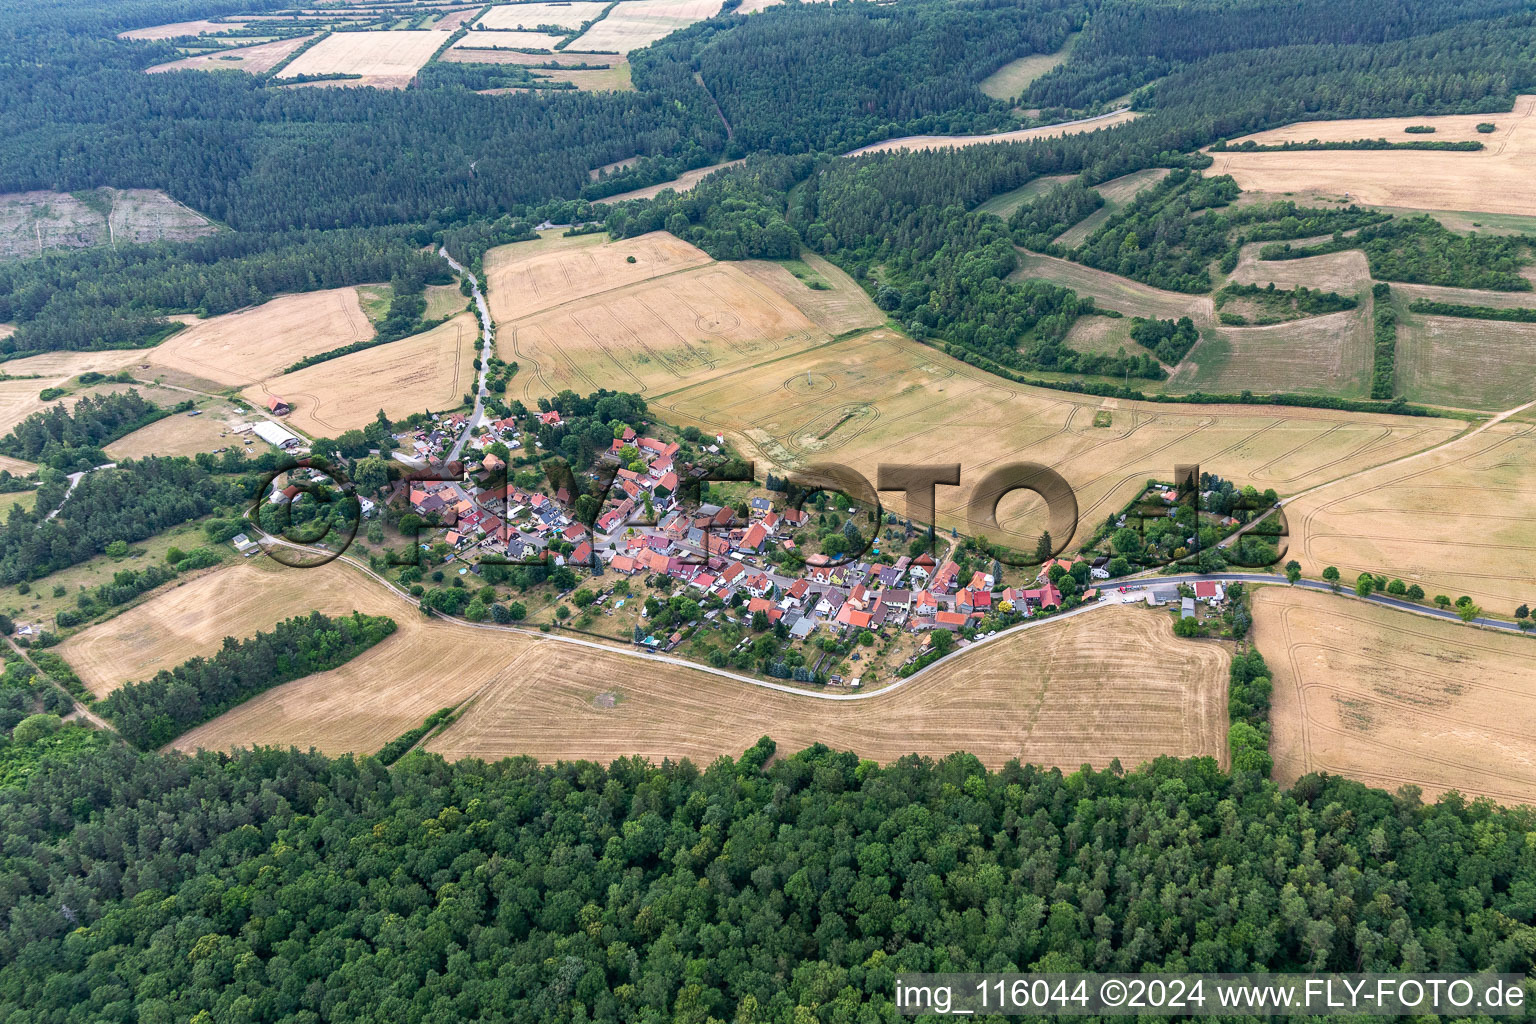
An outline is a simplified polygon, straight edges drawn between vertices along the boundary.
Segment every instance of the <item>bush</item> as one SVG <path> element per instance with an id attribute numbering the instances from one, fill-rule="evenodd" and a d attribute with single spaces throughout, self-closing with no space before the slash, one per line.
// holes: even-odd
<path id="1" fill-rule="evenodd" d="M 25 718 L 16 725 L 12 733 L 12 741 L 18 745 L 26 745 L 58 731 L 62 723 L 58 715 L 46 713 L 38 713 Z"/>
<path id="2" fill-rule="evenodd" d="M 1497 129 L 1495 123 L 1483 122 L 1476 125 L 1476 131 L 1483 134 L 1488 134 L 1493 132 Z"/>

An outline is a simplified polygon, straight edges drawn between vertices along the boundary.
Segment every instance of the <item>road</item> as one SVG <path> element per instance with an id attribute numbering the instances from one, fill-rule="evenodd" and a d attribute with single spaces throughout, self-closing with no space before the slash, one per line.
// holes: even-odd
<path id="1" fill-rule="evenodd" d="M 453 462 L 459 459 L 464 445 L 484 418 L 484 401 L 488 393 L 486 382 L 494 338 L 493 324 L 487 304 L 476 277 L 451 257 L 445 247 L 441 247 L 439 253 L 454 270 L 470 282 L 482 327 L 482 342 L 479 371 L 477 375 L 475 402 L 473 412 L 466 422 L 463 430 L 448 454 L 446 461 Z"/>
<path id="2" fill-rule="evenodd" d="M 69 496 L 77 486 L 80 481 L 87 473 L 115 467 L 117 463 L 113 462 L 94 467 L 90 470 L 73 473 L 67 476 L 69 483 L 68 487 L 59 505 L 45 516 L 46 520 L 51 521 L 58 515 Z"/>
<path id="3" fill-rule="evenodd" d="M 76 715 L 89 722 L 97 728 L 114 734 L 118 732 L 112 724 L 92 711 L 52 677 L 40 668 L 32 661 L 29 651 L 20 647 L 13 638 L 7 637 L 6 641 L 13 652 L 21 657 L 41 678 L 45 679 L 68 698 L 71 702 Z"/>

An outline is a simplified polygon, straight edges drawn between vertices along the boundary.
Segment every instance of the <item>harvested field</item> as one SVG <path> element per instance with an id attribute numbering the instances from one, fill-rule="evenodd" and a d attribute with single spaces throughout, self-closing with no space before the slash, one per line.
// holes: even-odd
<path id="1" fill-rule="evenodd" d="M 462 719 L 426 746 L 450 758 L 530 755 L 541 761 L 589 759 L 603 763 L 630 753 L 657 761 L 687 757 L 703 764 L 740 751 L 767 733 L 787 752 L 820 742 L 886 763 L 912 752 L 933 757 L 965 749 L 994 769 L 1013 759 L 1072 770 L 1087 762 L 1101 768 L 1117 758 L 1128 768 L 1160 755 L 1225 757 L 1227 651 L 1217 644 L 1175 640 L 1166 615 L 1116 606 L 1036 628 L 968 653 L 884 696 L 864 701 L 831 703 L 753 687 L 676 666 L 654 663 L 641 673 L 622 655 L 555 643 L 536 645 L 519 672 L 490 686 Z"/>
<path id="2" fill-rule="evenodd" d="M 184 750 L 270 744 L 319 749 L 327 753 L 372 752 L 444 705 L 454 704 L 500 672 L 512 671 L 511 656 L 529 642 L 516 637 L 488 636 L 461 625 L 426 620 L 409 604 L 341 562 L 310 569 L 288 569 L 261 557 L 239 561 L 168 590 L 110 620 L 82 631 L 57 648 L 92 690 L 102 695 L 129 681 L 140 681 L 191 658 L 217 652 L 225 636 L 244 638 L 272 628 L 279 620 L 316 610 L 335 616 L 356 611 L 391 616 L 400 627 L 394 635 L 341 667 L 276 687 L 178 738 L 173 745 Z"/>
<path id="3" fill-rule="evenodd" d="M 1053 53 L 1028 55 L 1009 62 L 981 81 L 977 87 L 986 95 L 1005 102 L 1013 100 L 1021 95 L 1027 86 L 1047 72 L 1062 64 L 1070 55 L 1077 38 L 1077 33 L 1070 35 L 1061 49 Z"/>
<path id="4" fill-rule="evenodd" d="M 1510 292 L 1400 283 L 1392 283 L 1392 294 L 1402 300 L 1405 306 L 1418 298 L 1448 303 L 1499 308 L 1536 308 L 1536 292 Z"/>
<path id="5" fill-rule="evenodd" d="M 439 59 L 446 62 L 461 63 L 509 64 L 529 66 L 553 63 L 572 66 L 600 64 L 628 64 L 620 54 L 572 54 L 559 51 L 548 53 L 524 53 L 516 51 L 466 51 L 449 49 Z"/>
<path id="6" fill-rule="evenodd" d="M 475 315 L 464 313 L 427 332 L 310 366 L 257 384 L 241 393 L 252 404 L 264 405 L 269 395 L 281 395 L 292 407 L 287 424 L 315 436 L 334 436 L 372 421 L 381 407 L 391 419 L 426 410 L 440 411 L 457 408 L 474 381 L 473 360 L 480 330 Z"/>
<path id="7" fill-rule="evenodd" d="M 717 14 L 724 0 L 626 0 L 610 10 L 605 17 L 572 42 L 568 48 L 577 51 L 615 51 L 623 53 L 642 48 L 678 30 Z"/>
<path id="8" fill-rule="evenodd" d="M 1536 151 L 1536 96 L 1518 96 L 1512 113 L 1302 123 L 1278 130 L 1299 139 L 1413 138 L 1400 131 L 1409 122 L 1436 125 L 1435 140 L 1453 141 L 1479 121 L 1491 121 L 1499 127 L 1491 136 L 1469 135 L 1483 140 L 1488 147 L 1481 152 L 1400 151 L 1307 151 L 1211 154 L 1215 162 L 1207 174 L 1231 174 L 1243 189 L 1276 192 L 1307 192 L 1348 198 L 1364 204 L 1422 209 L 1536 215 L 1536 176 L 1529 174 Z M 1268 132 L 1253 137 L 1261 141 L 1276 134 Z"/>
<path id="9" fill-rule="evenodd" d="M 972 145 L 1031 140 L 1041 138 L 1051 138 L 1109 128 L 1133 120 L 1138 114 L 1128 110 L 1119 110 L 1111 113 L 1078 121 L 986 135 L 956 136 L 929 135 L 904 137 L 873 144 L 849 152 L 844 156 L 854 156 L 894 150 L 913 150 L 958 148 Z"/>
<path id="10" fill-rule="evenodd" d="M 613 67 L 605 69 L 539 69 L 534 72 L 535 77 L 550 81 L 569 82 L 581 91 L 598 92 L 633 91 L 630 63 L 621 59 L 615 62 Z"/>
<path id="11" fill-rule="evenodd" d="M 444 41 L 441 35 L 430 30 L 420 31 L 357 32 L 334 32 L 300 55 L 282 71 L 279 80 L 305 75 L 358 74 L 364 76 L 359 80 L 346 80 L 341 84 L 387 88 L 404 88 Z"/>
<path id="12" fill-rule="evenodd" d="M 830 336 L 774 290 L 730 263 L 711 263 L 691 269 L 613 287 L 510 322 L 503 320 L 497 341 L 501 356 L 524 367 L 512 386 L 526 403 L 567 388 L 585 393 L 603 386 L 643 394 L 675 389 L 728 370 L 756 364 L 828 340 Z M 630 247 L 630 242 L 610 243 L 621 251 Z M 594 253 L 599 263 L 610 255 Z"/>
<path id="13" fill-rule="evenodd" d="M 444 285 L 428 285 L 425 290 L 425 296 L 427 307 L 422 319 L 430 321 L 449 316 L 465 308 L 468 300 L 459 289 L 458 284 L 448 284 Z"/>
<path id="14" fill-rule="evenodd" d="M 374 333 L 359 303 L 358 289 L 351 287 L 281 296 L 256 307 L 200 321 L 145 354 L 154 366 L 225 386 L 244 386 L 281 374 L 285 368 L 301 358 L 371 338 Z"/>
<path id="15" fill-rule="evenodd" d="M 886 322 L 886 316 L 859 285 L 842 270 L 819 256 L 806 252 L 800 260 L 826 289 L 812 288 L 779 262 L 749 260 L 734 264 L 749 276 L 767 285 L 790 302 L 828 335 L 839 335 L 849 331 L 878 326 Z"/>
<path id="16" fill-rule="evenodd" d="M 253 74 L 269 72 L 314 35 L 305 35 L 286 39 L 281 39 L 249 46 L 227 49 L 191 56 L 178 60 L 153 66 L 147 69 L 148 74 L 185 70 L 209 71 L 234 69 Z"/>
<path id="17" fill-rule="evenodd" d="M 474 7 L 449 13 L 438 19 L 431 27 L 435 31 L 453 32 L 465 26 L 477 13 L 480 8 Z"/>
<path id="18" fill-rule="evenodd" d="M 1156 358 L 1150 351 L 1131 338 L 1130 333 L 1132 322 L 1129 318 L 1114 319 L 1100 316 L 1080 317 L 1069 331 L 1065 340 L 1068 347 L 1076 351 L 1091 354 L 1116 355 L 1122 348 L 1126 354 L 1134 357 L 1144 354 Z"/>
<path id="19" fill-rule="evenodd" d="M 1238 262 L 1228 279 L 1231 283 L 1266 285 L 1273 283 L 1280 289 L 1291 289 L 1302 286 L 1336 292 L 1343 295 L 1354 295 L 1370 282 L 1370 272 L 1364 253 L 1358 249 L 1292 260 L 1260 261 L 1256 256 L 1265 243 L 1252 243 L 1242 248 Z"/>
<path id="20" fill-rule="evenodd" d="M 963 462 L 961 487 L 938 489 L 939 525 L 972 529 L 963 506 L 984 474 L 1000 465 L 1027 460 L 1056 468 L 1076 490 L 1079 509 L 1078 541 L 1131 498 L 1148 477 L 1169 478 L 1176 464 L 1193 463 L 1238 482 L 1290 493 L 1446 440 L 1464 428 L 1459 421 L 1344 413 L 1330 410 L 1252 406 L 1186 406 L 1120 401 L 1111 431 L 1091 427 L 1102 399 L 1011 384 L 886 330 L 874 330 L 763 366 L 723 373 L 710 381 L 650 400 L 666 421 L 731 434 L 741 450 L 762 460 L 759 473 L 829 460 L 854 468 L 874 481 L 878 462 Z M 1047 524 L 1039 503 L 1016 496 L 1004 500 L 997 539 L 1030 550 Z M 903 511 L 901 495 L 889 492 L 880 498 L 891 512 Z M 1066 534 L 1053 526 L 1052 536 L 1064 541 Z"/>
<path id="21" fill-rule="evenodd" d="M 1536 399 L 1536 364 L 1531 357 L 1536 350 L 1536 324 L 1408 314 L 1400 320 L 1397 348 L 1397 389 L 1411 401 L 1464 408 L 1494 410 L 1506 409 Z"/>
<path id="22" fill-rule="evenodd" d="M 485 51 L 498 49 L 551 49 L 566 37 L 535 31 L 471 31 L 451 46 L 453 50 Z"/>
<path id="23" fill-rule="evenodd" d="M 150 353 L 146 350 L 103 350 L 91 352 L 55 351 L 8 361 L 0 368 L 6 373 L 17 376 L 34 374 L 67 380 L 86 372 L 112 373 L 125 368 L 135 369 L 147 359 Z"/>
<path id="24" fill-rule="evenodd" d="M 1215 323 L 1213 299 L 1205 295 L 1193 295 L 1163 290 L 1123 277 L 1073 262 L 1019 249 L 1018 253 L 1019 267 L 1008 279 L 1043 279 L 1094 298 L 1102 308 L 1117 310 L 1130 316 L 1168 319 L 1189 316 L 1200 326 Z"/>
<path id="25" fill-rule="evenodd" d="M 1242 391 L 1309 393 L 1366 397 L 1375 353 L 1366 309 L 1362 308 L 1261 327 L 1230 327 L 1208 328 L 1169 381 L 1169 391 L 1201 391 L 1232 394 Z"/>
<path id="26" fill-rule="evenodd" d="M 159 40 L 198 36 L 228 31 L 243 27 L 248 23 L 244 20 L 217 21 L 211 20 L 193 20 L 125 31 L 119 34 L 118 39 Z"/>
<path id="27" fill-rule="evenodd" d="M 476 29 L 500 30 L 535 29 L 541 25 L 552 25 L 574 29 L 599 16 L 608 4 L 589 0 L 577 0 L 571 3 L 521 3 L 493 6 L 475 23 Z"/>
<path id="28" fill-rule="evenodd" d="M 1390 790 L 1414 784 L 1431 800 L 1451 790 L 1504 803 L 1536 802 L 1536 670 L 1532 639 L 1498 634 L 1318 593 L 1266 586 L 1254 595 L 1254 643 L 1265 655 L 1273 674 L 1272 743 L 1275 781 L 1287 786 L 1307 772 L 1327 771 Z"/>
<path id="29" fill-rule="evenodd" d="M 1536 424 L 1510 420 L 1419 458 L 1379 468 L 1306 495 L 1287 505 L 1293 554 L 1314 578 L 1328 565 L 1335 565 L 1348 581 L 1364 571 L 1387 573 L 1421 585 L 1430 594 L 1467 595 L 1483 606 L 1505 615 L 1532 596 L 1530 580 L 1536 579 L 1536 485 L 1529 468 L 1536 463 Z"/>
<path id="30" fill-rule="evenodd" d="M 724 163 L 690 170 L 669 181 L 636 189 L 608 197 L 599 201 L 606 203 L 614 203 L 628 200 L 649 199 L 668 189 L 681 193 L 687 193 L 700 181 L 714 172 L 730 168 L 742 162 L 742 160 L 734 160 Z"/>
<path id="31" fill-rule="evenodd" d="M 117 242 L 181 241 L 213 233 L 217 230 L 206 218 L 159 191 L 143 189 L 118 190 L 105 188 L 87 192 L 71 193 L 38 191 L 0 195 L 0 259 L 29 258 L 51 249 L 92 247 Z"/>
<path id="32" fill-rule="evenodd" d="M 492 249 L 484 258 L 487 298 L 493 320 L 500 325 L 595 294 L 714 262 L 701 250 L 664 232 L 655 232 L 617 242 L 605 242 L 606 235 L 594 234 L 513 244 Z"/>
<path id="33" fill-rule="evenodd" d="M 1105 200 L 1104 205 L 1054 239 L 1054 243 L 1070 248 L 1081 245 L 1107 220 L 1131 201 L 1140 192 L 1161 181 L 1170 172 L 1165 168 L 1151 168 L 1112 179 L 1094 187 Z"/>

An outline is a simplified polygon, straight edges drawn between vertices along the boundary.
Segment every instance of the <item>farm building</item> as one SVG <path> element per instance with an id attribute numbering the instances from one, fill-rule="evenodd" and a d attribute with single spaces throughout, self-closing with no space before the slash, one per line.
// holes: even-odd
<path id="1" fill-rule="evenodd" d="M 290 405 L 278 395 L 272 395 L 268 397 L 266 404 L 269 411 L 275 415 L 285 415 L 291 411 Z"/>
<path id="2" fill-rule="evenodd" d="M 269 421 L 260 421 L 252 424 L 251 430 L 261 439 L 273 445 L 286 450 L 300 445 L 303 441 L 297 435 L 277 424 Z"/>

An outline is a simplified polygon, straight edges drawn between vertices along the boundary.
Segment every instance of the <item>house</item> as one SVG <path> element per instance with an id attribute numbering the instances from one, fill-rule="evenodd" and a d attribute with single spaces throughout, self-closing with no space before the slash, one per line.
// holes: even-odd
<path id="1" fill-rule="evenodd" d="M 1178 600 L 1179 594 L 1177 587 L 1172 585 L 1152 587 L 1147 590 L 1147 600 L 1150 605 L 1158 606 Z"/>
<path id="2" fill-rule="evenodd" d="M 934 574 L 930 586 L 933 590 L 947 594 L 952 593 L 955 588 L 959 571 L 958 565 L 952 561 L 946 560 Z"/>
<path id="3" fill-rule="evenodd" d="M 562 424 L 561 414 L 557 411 L 538 413 L 538 419 L 542 425 L 551 426 L 557 426 Z"/>
<path id="4" fill-rule="evenodd" d="M 808 581 L 802 578 L 797 580 L 785 591 L 785 598 L 797 605 L 803 603 L 809 591 L 810 585 Z"/>
<path id="5" fill-rule="evenodd" d="M 632 575 L 639 570 L 639 564 L 635 559 L 625 555 L 615 555 L 610 563 L 610 567 L 621 574 L 628 575 Z"/>
<path id="6" fill-rule="evenodd" d="M 271 413 L 275 415 L 287 415 L 291 410 L 291 406 L 282 397 L 275 395 L 270 395 L 267 400 L 266 406 Z"/>
<path id="7" fill-rule="evenodd" d="M 1224 589 L 1221 583 L 1214 581 L 1198 581 L 1194 584 L 1195 598 L 1206 603 L 1217 603 L 1224 600 Z"/>
<path id="8" fill-rule="evenodd" d="M 933 616 L 937 611 L 938 605 L 933 595 L 928 590 L 921 590 L 911 598 L 911 612 L 919 617 Z"/>
<path id="9" fill-rule="evenodd" d="M 850 602 L 844 604 L 838 611 L 834 622 L 848 629 L 868 629 L 873 627 L 873 616 L 870 612 L 858 610 Z"/>
<path id="10" fill-rule="evenodd" d="M 737 546 L 742 549 L 757 552 L 761 550 L 767 537 L 767 531 L 759 521 L 753 524 L 745 533 Z"/>
<path id="11" fill-rule="evenodd" d="M 935 623 L 938 627 L 956 631 L 964 628 L 969 624 L 971 616 L 965 613 L 939 611 L 934 616 Z"/>
<path id="12" fill-rule="evenodd" d="M 967 585 L 967 589 L 978 591 L 991 591 L 995 583 L 995 579 L 992 574 L 978 570 L 974 572 L 970 581 Z"/>
<path id="13" fill-rule="evenodd" d="M 755 518 L 761 518 L 773 510 L 771 501 L 768 498 L 758 497 L 750 500 L 749 505 L 750 514 Z"/>
<path id="14" fill-rule="evenodd" d="M 245 557 L 249 557 L 257 553 L 261 550 L 260 546 L 243 533 L 239 533 L 232 537 L 230 542 L 235 548 L 239 552 Z"/>
<path id="15" fill-rule="evenodd" d="M 792 638 L 802 640 L 809 636 L 816 628 L 816 622 L 808 617 L 800 617 L 790 624 L 787 619 L 789 633 Z"/>
<path id="16" fill-rule="evenodd" d="M 270 503 L 276 505 L 285 505 L 290 503 L 300 494 L 300 488 L 292 484 L 290 484 L 279 491 L 274 491 L 269 500 Z"/>
<path id="17" fill-rule="evenodd" d="M 1195 599 L 1191 597 L 1184 597 L 1181 603 L 1181 618 L 1192 618 L 1196 617 L 1196 610 Z"/>

